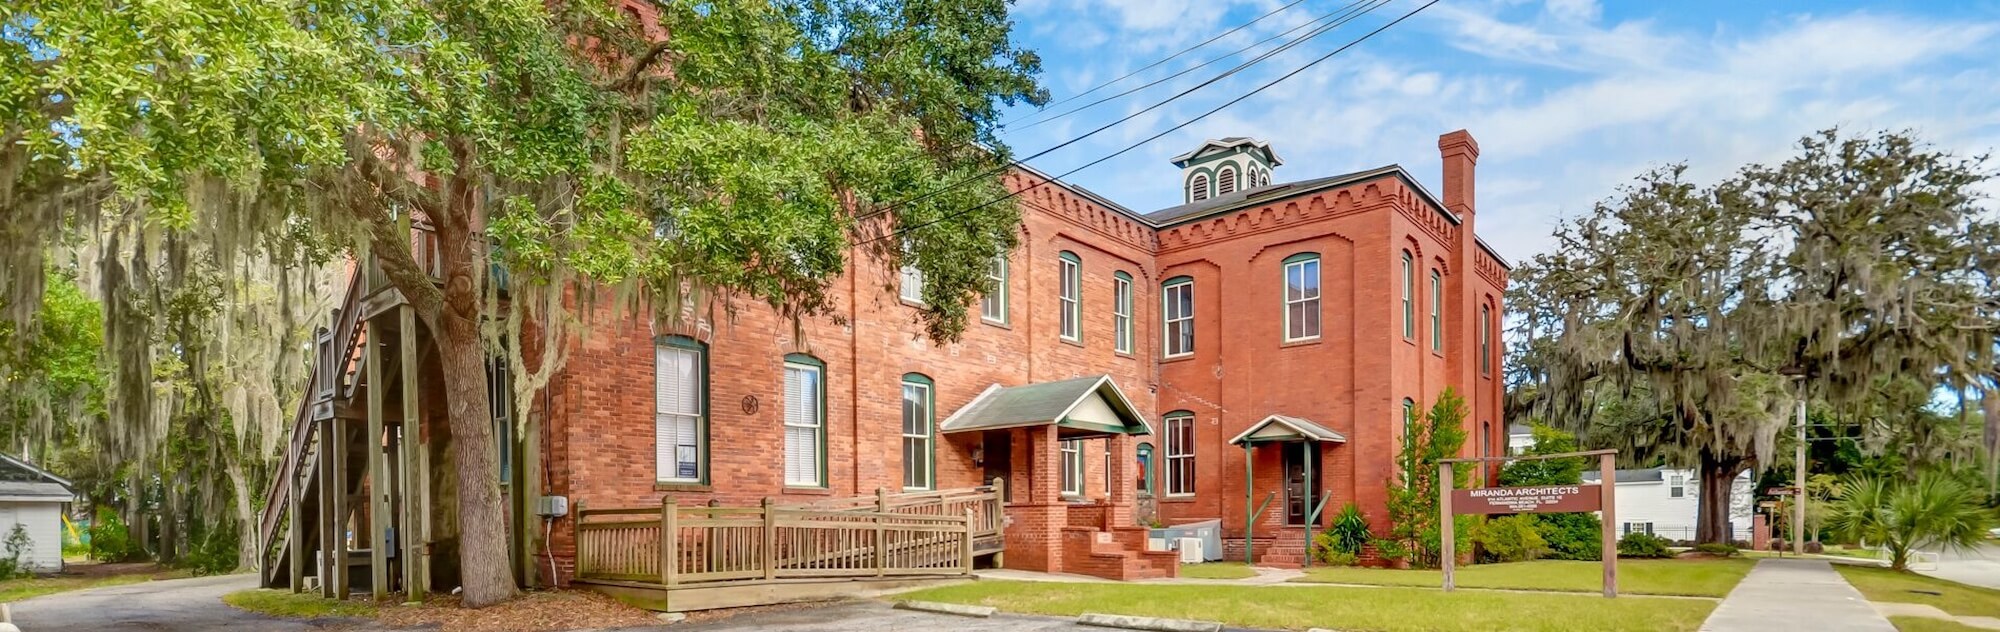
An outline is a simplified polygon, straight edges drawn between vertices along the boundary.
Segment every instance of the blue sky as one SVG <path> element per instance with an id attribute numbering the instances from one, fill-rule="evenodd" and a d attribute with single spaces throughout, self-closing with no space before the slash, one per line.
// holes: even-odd
<path id="1" fill-rule="evenodd" d="M 1178 173 L 1167 160 L 1209 138 L 1243 135 L 1267 139 L 1285 161 L 1273 180 L 1296 180 L 1399 163 L 1436 191 L 1438 134 L 1465 127 L 1481 142 L 1478 232 L 1510 260 L 1521 261 L 1547 248 L 1555 220 L 1579 213 L 1649 167 L 1685 160 L 1700 181 L 1719 179 L 1743 163 L 1781 160 L 1800 136 L 1832 125 L 1853 129 L 1910 128 L 1942 148 L 1975 155 L 2000 147 L 2000 15 L 2000 0 L 1955 3 L 1749 2 L 1597 2 L 1593 0 L 1445 0 L 1404 23 L 1242 103 L 1142 147 L 1067 178 L 1143 213 L 1179 203 Z M 1016 0 L 1016 37 L 1044 57 L 1043 83 L 1060 100 L 1183 49 L 1289 2 L 1285 0 Z M 1396 0 L 1377 11 L 1213 86 L 1031 163 L 1050 173 L 1064 172 L 1198 115 L 1418 7 L 1423 0 Z M 1002 137 L 1021 156 L 1032 154 L 1171 96 L 1246 57 L 1245 53 L 1134 95 L 1044 125 L 1007 131 Z M 1346 0 L 1308 0 L 1228 38 L 1057 110 L 1068 109 L 1222 55 L 1347 5 Z"/>

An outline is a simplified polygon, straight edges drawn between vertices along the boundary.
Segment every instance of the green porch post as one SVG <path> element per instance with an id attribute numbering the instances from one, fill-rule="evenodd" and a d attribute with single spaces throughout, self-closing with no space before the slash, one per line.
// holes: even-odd
<path id="1" fill-rule="evenodd" d="M 1303 535 L 1305 554 L 1301 567 L 1310 568 L 1313 538 L 1317 516 L 1315 512 L 1312 493 L 1315 482 L 1313 475 L 1313 462 L 1316 458 L 1314 442 L 1301 441 L 1302 459 L 1304 463 L 1304 473 L 1303 496 L 1301 506 L 1302 511 L 1306 513 L 1306 528 Z"/>
<path id="2" fill-rule="evenodd" d="M 1254 525 L 1256 521 L 1256 509 L 1254 505 L 1254 442 L 1244 441 L 1246 472 L 1246 506 L 1245 559 L 1246 566 L 1254 566 Z"/>

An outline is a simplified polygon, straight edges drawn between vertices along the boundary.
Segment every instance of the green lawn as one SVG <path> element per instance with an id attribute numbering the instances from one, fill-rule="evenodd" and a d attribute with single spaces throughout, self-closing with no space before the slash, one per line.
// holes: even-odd
<path id="1" fill-rule="evenodd" d="M 338 601 L 321 597 L 315 593 L 293 593 L 288 590 L 251 589 L 225 594 L 222 599 L 226 604 L 240 609 L 276 617 L 313 619 L 328 617 L 373 617 L 376 612 L 376 605 L 363 601 Z"/>
<path id="2" fill-rule="evenodd" d="M 1985 632 L 1984 628 L 1978 628 L 1952 621 L 1910 616 L 1896 616 L 1888 618 L 1899 632 Z"/>
<path id="3" fill-rule="evenodd" d="M 1643 594 L 1723 597 L 1748 573 L 1755 561 L 1743 559 L 1664 559 L 1660 560 L 1619 560 L 1619 590 L 1621 594 Z M 1602 566 L 1600 562 L 1544 560 L 1529 562 L 1475 565 L 1458 569 L 1455 579 L 1459 587 L 1505 589 L 1598 592 L 1602 586 Z M 1348 567 L 1316 567 L 1308 570 L 1301 582 L 1363 584 L 1371 585 L 1439 587 L 1442 583 L 1442 572 L 1437 570 L 1400 570 Z"/>
<path id="4" fill-rule="evenodd" d="M 67 577 L 31 578 L 0 581 L 0 602 L 11 602 L 51 594 L 98 587 L 137 583 L 147 581 L 152 577 L 143 574 L 94 577 Z"/>
<path id="5" fill-rule="evenodd" d="M 1870 601 L 1928 604 L 1955 615 L 2000 617 L 2000 591 L 1976 587 L 1908 572 L 1898 572 L 1890 569 L 1836 564 L 1835 568 Z"/>
<path id="6" fill-rule="evenodd" d="M 1211 562 L 1195 564 L 1180 564 L 1179 569 L 1179 577 L 1184 578 L 1232 580 L 1254 577 L 1257 573 L 1247 565 L 1241 562 Z"/>
<path id="7" fill-rule="evenodd" d="M 1091 612 L 1219 621 L 1232 626 L 1299 630 L 1318 626 L 1349 631 L 1403 632 L 1443 630 L 1473 632 L 1512 630 L 1549 631 L 1695 631 L 1717 604 L 1711 601 L 1633 597 L 1616 599 L 1579 595 L 1505 593 L 1472 591 L 1451 593 L 1405 588 L 1271 586 L 1087 584 L 1002 581 L 980 581 L 899 595 L 899 599 L 986 605 L 1013 612 L 1068 616 Z"/>

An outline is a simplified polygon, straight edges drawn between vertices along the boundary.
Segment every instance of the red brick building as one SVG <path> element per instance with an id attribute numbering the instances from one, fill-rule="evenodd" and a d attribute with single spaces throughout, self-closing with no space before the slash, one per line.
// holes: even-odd
<path id="1" fill-rule="evenodd" d="M 1021 246 L 993 266 L 996 289 L 958 343 L 937 346 L 925 338 L 906 289 L 922 280 L 857 254 L 835 286 L 836 317 L 805 323 L 803 337 L 773 312 L 753 305 L 715 322 L 696 317 L 682 330 L 658 331 L 642 320 L 594 326 L 532 409 L 546 412 L 535 484 L 516 475 L 514 483 L 598 507 L 656 505 L 668 494 L 687 504 L 799 503 L 894 490 L 972 487 L 998 477 L 1008 482 L 1005 566 L 1133 578 L 1173 573 L 1172 556 L 1146 553 L 1142 520 L 1167 524 L 1219 519 L 1238 560 L 1249 501 L 1277 494 L 1256 526 L 1260 543 L 1294 525 L 1278 547 L 1258 547 L 1260 561 L 1295 565 L 1303 551 L 1303 508 L 1326 491 L 1332 508 L 1353 500 L 1382 528 L 1384 499 L 1405 406 L 1426 406 L 1450 386 L 1471 402 L 1469 453 L 1501 450 L 1498 326 L 1507 265 L 1474 236 L 1476 142 L 1461 130 L 1440 138 L 1444 183 L 1435 196 L 1398 166 L 1273 184 L 1280 159 L 1266 143 L 1241 137 L 1211 141 L 1176 159 L 1187 204 L 1142 214 L 1023 166 L 1004 177 L 1022 206 Z M 549 548 L 565 569 L 573 542 L 559 521 Z"/>

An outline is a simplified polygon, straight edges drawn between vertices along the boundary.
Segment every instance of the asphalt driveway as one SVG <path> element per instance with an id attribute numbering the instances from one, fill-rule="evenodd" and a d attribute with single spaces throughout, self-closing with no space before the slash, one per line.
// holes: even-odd
<path id="1" fill-rule="evenodd" d="M 212 577 L 153 581 L 54 594 L 12 603 L 13 622 L 24 632 L 79 630 L 114 632 L 179 632 L 183 631 L 262 632 L 299 632 L 319 629 L 309 624 L 267 617 L 239 610 L 221 602 L 223 594 L 256 587 L 256 575 L 229 575 Z"/>
<path id="2" fill-rule="evenodd" d="M 1949 551 L 1940 553 L 1936 569 L 1918 571 L 1922 574 L 1967 584 L 2000 590 L 2000 544 L 1988 543 L 1969 551 Z"/>

